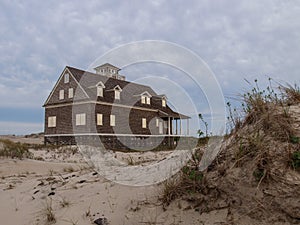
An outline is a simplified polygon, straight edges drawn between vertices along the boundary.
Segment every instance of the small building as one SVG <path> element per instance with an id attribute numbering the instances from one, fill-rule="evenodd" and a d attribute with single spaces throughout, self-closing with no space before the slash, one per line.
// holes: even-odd
<path id="1" fill-rule="evenodd" d="M 124 149 L 154 146 L 161 145 L 172 147 L 177 139 L 183 135 L 182 128 L 182 120 L 187 120 L 187 130 L 186 134 L 188 134 L 188 121 L 189 117 L 174 111 L 169 107 L 166 95 L 158 95 L 151 87 L 144 85 L 126 81 L 124 76 L 119 74 L 120 69 L 108 63 L 95 68 L 95 73 L 93 73 L 68 66 L 64 69 L 43 106 L 45 109 L 45 143 L 58 144 L 75 144 L 80 141 L 90 144 L 100 139 L 104 146 L 111 149 Z"/>

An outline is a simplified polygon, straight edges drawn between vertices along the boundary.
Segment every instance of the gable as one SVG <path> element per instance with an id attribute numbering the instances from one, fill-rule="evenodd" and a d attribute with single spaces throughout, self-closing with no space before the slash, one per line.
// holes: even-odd
<path id="1" fill-rule="evenodd" d="M 83 89 L 71 72 L 66 66 L 59 78 L 55 84 L 53 88 L 45 102 L 43 106 L 45 106 L 51 104 L 55 104 L 62 103 L 71 102 L 75 99 L 68 97 L 68 92 L 70 88 L 73 88 L 76 94 L 76 100 L 86 99 L 89 97 L 85 90 Z M 61 91 L 64 90 L 64 99 L 60 99 L 59 95 L 63 92 Z M 68 74 L 68 79 L 66 79 L 66 74 Z"/>

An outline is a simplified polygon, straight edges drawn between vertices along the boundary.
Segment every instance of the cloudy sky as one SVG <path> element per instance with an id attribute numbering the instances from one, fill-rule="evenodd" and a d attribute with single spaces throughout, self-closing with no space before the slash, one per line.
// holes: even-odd
<path id="1" fill-rule="evenodd" d="M 0 0 L 0 134 L 11 133 L 17 134 L 43 131 L 43 110 L 42 106 L 58 77 L 66 65 L 86 69 L 96 59 L 109 50 L 131 42 L 146 40 L 161 40 L 175 43 L 191 50 L 204 60 L 216 76 L 226 97 L 235 96 L 247 86 L 243 80 L 262 79 L 269 76 L 280 82 L 285 81 L 292 83 L 300 81 L 299 71 L 300 67 L 300 1 L 279 0 L 227 1 L 220 0 L 170 1 L 157 0 L 153 1 L 114 1 L 94 0 L 85 2 L 81 1 L 34 1 Z M 126 74 L 129 80 L 131 76 Z M 198 92 L 194 89 L 190 92 Z"/>

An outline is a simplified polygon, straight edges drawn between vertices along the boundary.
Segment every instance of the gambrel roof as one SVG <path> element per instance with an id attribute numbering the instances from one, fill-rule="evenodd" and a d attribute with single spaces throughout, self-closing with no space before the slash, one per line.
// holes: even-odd
<path id="1" fill-rule="evenodd" d="M 98 74 L 67 66 L 64 71 L 60 77 L 60 80 L 65 72 L 68 72 L 74 78 L 77 85 L 75 93 L 76 94 L 78 89 L 81 94 L 81 98 L 76 98 L 71 101 L 83 101 L 88 100 L 105 102 L 114 104 L 115 99 L 108 93 L 114 91 L 116 87 L 121 90 L 121 99 L 116 103 L 128 106 L 136 106 L 158 110 L 158 112 L 161 112 L 162 117 L 166 116 L 170 116 L 175 118 L 180 117 L 187 117 L 178 113 L 173 111 L 168 105 L 166 107 L 162 107 L 161 101 L 166 95 L 158 95 L 151 87 L 144 85 L 117 79 L 112 78 Z M 57 85 L 57 83 L 43 106 L 61 104 L 62 102 L 57 99 L 51 99 L 53 92 Z M 141 104 L 140 101 L 141 95 L 145 94 L 150 95 L 152 100 L 150 105 L 146 104 Z M 97 84 L 101 84 L 101 82 L 104 86 L 104 93 L 103 97 L 97 97 Z M 66 99 L 65 101 L 70 101 L 70 99 Z"/>

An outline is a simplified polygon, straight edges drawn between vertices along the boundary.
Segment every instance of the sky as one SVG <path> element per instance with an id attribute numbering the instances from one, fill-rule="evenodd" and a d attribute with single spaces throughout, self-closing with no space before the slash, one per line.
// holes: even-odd
<path id="1" fill-rule="evenodd" d="M 226 100 L 236 96 L 248 87 L 244 79 L 251 80 L 257 79 L 263 82 L 268 76 L 279 82 L 300 83 L 300 77 L 298 73 L 300 65 L 300 1 L 278 0 L 226 1 L 216 0 L 166 1 L 162 0 L 148 1 L 116 1 L 112 0 L 70 1 L 33 1 L 0 0 L 0 134 L 23 134 L 43 131 L 44 111 L 42 106 L 62 71 L 68 65 L 83 69 L 88 68 L 91 63 L 111 49 L 133 42 L 147 40 L 159 40 L 174 43 L 192 51 L 204 61 L 215 75 Z M 123 70 L 128 80 L 135 80 L 139 78 L 136 72 L 133 77 L 129 74 L 138 68 Z M 199 92 L 196 86 L 188 89 L 193 102 L 197 105 L 197 97 L 192 95 Z M 159 70 L 159 66 L 155 66 L 156 69 L 148 69 L 147 74 L 166 73 L 166 70 Z M 178 82 L 184 82 L 186 77 L 178 75 Z M 207 111 L 198 104 L 197 110 L 201 112 Z M 145 64 L 145 68 L 152 68 Z M 141 78 L 145 75 L 144 69 Z"/>

